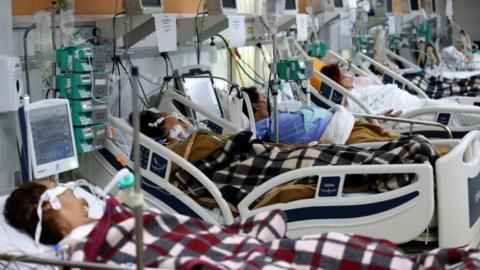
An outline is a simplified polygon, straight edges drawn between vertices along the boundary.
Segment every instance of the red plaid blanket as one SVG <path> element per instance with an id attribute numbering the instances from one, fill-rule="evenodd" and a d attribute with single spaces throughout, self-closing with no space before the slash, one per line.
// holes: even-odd
<path id="1" fill-rule="evenodd" d="M 378 269 L 443 269 L 450 264 L 463 269 L 480 269 L 480 251 L 476 250 L 467 251 L 460 249 L 435 250 L 416 257 L 410 257 L 389 241 L 359 236 L 336 233 L 327 233 L 302 237 L 297 239 L 286 238 L 286 220 L 282 212 L 277 210 L 258 214 L 242 222 L 225 227 L 207 224 L 203 221 L 185 216 L 164 214 L 147 210 L 144 215 L 144 253 L 146 266 L 164 269 L 192 269 L 203 266 L 209 269 Z M 134 220 L 129 210 L 117 203 L 114 199 L 109 199 L 106 213 L 85 241 L 78 243 L 71 260 L 82 260 L 121 264 L 131 264 L 135 261 Z"/>

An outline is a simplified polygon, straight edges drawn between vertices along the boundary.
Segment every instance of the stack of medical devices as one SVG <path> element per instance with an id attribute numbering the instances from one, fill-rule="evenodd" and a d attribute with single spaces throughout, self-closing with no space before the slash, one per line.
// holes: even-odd
<path id="1" fill-rule="evenodd" d="M 103 45 L 79 44 L 74 46 L 64 47 L 56 51 L 57 61 L 61 74 L 56 76 L 56 82 L 60 92 L 60 97 L 69 99 L 72 113 L 72 120 L 74 128 L 76 146 L 79 153 L 85 153 L 94 151 L 103 148 L 106 142 L 106 131 L 108 94 L 106 66 L 105 67 L 106 49 Z"/>

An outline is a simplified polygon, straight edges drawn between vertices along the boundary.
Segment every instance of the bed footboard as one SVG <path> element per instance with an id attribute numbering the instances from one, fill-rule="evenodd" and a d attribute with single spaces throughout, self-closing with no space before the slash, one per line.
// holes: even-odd
<path id="1" fill-rule="evenodd" d="M 438 214 L 439 238 L 439 247 L 478 246 L 480 240 L 479 236 L 480 232 L 480 130 L 469 132 L 450 153 L 436 161 L 437 196 Z"/>

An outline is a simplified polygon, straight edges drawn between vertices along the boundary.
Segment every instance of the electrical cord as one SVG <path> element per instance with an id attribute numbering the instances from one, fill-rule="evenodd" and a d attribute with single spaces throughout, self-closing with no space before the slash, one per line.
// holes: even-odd
<path id="1" fill-rule="evenodd" d="M 147 103 L 148 103 L 147 96 L 145 91 L 143 85 L 139 79 L 139 84 L 144 98 Z M 127 61 L 130 66 L 130 68 L 133 68 L 133 64 L 131 60 L 129 59 L 131 58 L 127 58 Z M 123 65 L 122 66 L 123 68 Z"/>
<path id="2" fill-rule="evenodd" d="M 262 87 L 264 87 L 265 83 L 263 82 L 258 81 L 249 74 L 243 67 L 238 61 L 235 56 L 230 49 L 228 49 L 229 44 L 228 43 L 228 42 L 223 36 L 219 34 L 215 34 L 214 36 L 216 36 L 220 38 L 222 40 L 230 54 L 231 58 L 238 63 L 238 67 L 239 67 L 242 72 L 251 80 Z"/>
<path id="3" fill-rule="evenodd" d="M 137 92 L 138 96 L 138 97 L 142 102 L 144 106 L 148 107 L 148 105 L 146 99 L 146 95 L 142 85 L 140 84 L 141 88 L 140 86 L 143 96 L 144 100 Z M 127 70 L 123 64 L 122 62 L 119 62 L 120 65 L 124 71 L 127 75 L 129 79 L 131 87 L 133 87 L 133 83 L 129 74 Z"/>
<path id="4" fill-rule="evenodd" d="M 165 55 L 170 65 L 172 71 L 172 75 L 174 71 L 174 67 L 171 59 L 169 54 L 166 52 L 165 51 Z"/>
<path id="5" fill-rule="evenodd" d="M 113 16 L 113 50 L 113 55 L 112 60 L 115 61 L 114 59 L 116 59 L 116 25 L 116 17 L 120 15 L 126 14 L 126 11 L 122 11 L 117 13 Z M 114 71 L 114 66 L 112 66 L 112 74 Z"/>
<path id="6" fill-rule="evenodd" d="M 263 77 L 256 72 L 254 68 L 245 61 L 243 60 L 241 55 L 239 51 L 236 48 L 235 51 L 238 57 L 242 63 L 246 65 L 246 67 L 250 69 L 254 74 L 256 76 L 262 80 L 264 79 Z"/>
<path id="7" fill-rule="evenodd" d="M 200 57 L 201 59 L 200 52 L 200 39 L 198 25 L 198 16 L 201 14 L 206 14 L 206 12 L 204 12 L 200 13 L 200 7 L 203 2 L 205 8 L 205 0 L 200 0 L 197 6 L 195 18 L 194 20 L 196 37 L 196 45 L 197 63 L 199 66 L 200 62 Z"/>

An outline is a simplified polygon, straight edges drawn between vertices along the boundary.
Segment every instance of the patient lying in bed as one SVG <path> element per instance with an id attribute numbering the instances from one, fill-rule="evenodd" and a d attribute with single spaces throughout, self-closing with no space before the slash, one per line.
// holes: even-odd
<path id="1" fill-rule="evenodd" d="M 141 130 L 145 135 L 162 140 L 171 149 L 201 170 L 220 190 L 227 201 L 235 206 L 254 188 L 276 176 L 291 170 L 305 167 L 333 165 L 372 164 L 405 164 L 429 162 L 433 164 L 438 156 L 437 152 L 427 140 L 421 136 L 403 137 L 386 144 L 376 149 L 365 149 L 342 145 L 291 145 L 264 143 L 258 140 L 252 140 L 250 132 L 242 132 L 234 136 L 227 137 L 200 130 L 187 135 L 188 125 L 182 120 L 164 113 L 142 112 L 141 125 Z M 371 191 L 382 192 L 398 188 L 409 184 L 415 181 L 415 177 L 408 175 L 378 175 L 366 177 L 356 177 L 354 181 L 348 181 L 345 190 L 351 188 L 357 191 L 360 186 L 363 191 Z M 171 170 L 181 188 L 196 198 L 209 197 L 209 193 L 201 187 L 194 177 L 174 165 Z M 298 184 L 315 185 L 317 180 L 315 176 L 295 182 Z"/>
<path id="2" fill-rule="evenodd" d="M 413 95 L 393 84 L 381 85 L 373 84 L 369 78 L 357 77 L 353 79 L 346 75 L 337 64 L 331 64 L 322 68 L 322 73 L 347 89 L 366 106 L 371 110 L 373 114 L 382 114 L 388 112 L 397 115 L 421 108 L 436 107 L 454 107 L 472 109 L 478 109 L 478 106 L 460 104 L 453 100 L 443 99 L 436 100 L 432 99 L 421 99 Z M 480 115 L 463 113 L 459 114 L 453 114 L 448 126 L 457 127 L 476 125 L 480 125 Z M 363 113 L 363 109 L 354 102 L 349 100 L 346 105 L 351 112 L 356 113 Z M 426 114 L 413 117 L 415 119 L 429 121 L 435 121 L 436 114 Z"/>
<path id="3" fill-rule="evenodd" d="M 409 256 L 391 242 L 362 236 L 337 233 L 333 232 L 290 239 L 286 237 L 287 224 L 285 215 L 279 210 L 260 213 L 245 220 L 225 227 L 209 224 L 201 220 L 179 215 L 171 215 L 150 209 L 145 211 L 143 232 L 144 238 L 144 266 L 162 269 L 233 269 L 262 269 L 266 267 L 288 269 L 363 269 L 371 267 L 378 269 L 441 269 L 451 264 L 463 269 L 479 265 L 479 251 L 458 249 L 438 250 L 425 252 L 420 256 Z M 71 253 L 70 261 L 93 261 L 111 264 L 133 264 L 135 260 L 135 224 L 132 212 L 112 198 L 108 199 L 105 213 L 100 220 L 89 219 L 85 207 L 85 203 L 67 190 L 57 196 L 61 208 L 53 207 L 48 201 L 42 205 L 41 235 L 41 243 L 48 244 L 62 243 L 63 248 L 68 247 Z M 4 212 L 7 221 L 16 228 L 26 232 L 33 238 L 38 220 L 37 207 L 43 194 L 56 188 L 54 183 L 46 181 L 36 181 L 27 183 L 16 189 L 8 198 Z"/>
<path id="4" fill-rule="evenodd" d="M 368 125 L 363 122 L 355 122 L 353 115 L 344 108 L 339 106 L 335 111 L 328 110 L 318 107 L 307 107 L 305 106 L 297 110 L 288 112 L 279 112 L 278 117 L 279 142 L 289 144 L 308 144 L 312 142 L 344 144 L 348 144 L 357 143 L 358 141 L 349 140 L 352 136 L 352 130 L 358 136 L 358 130 L 354 128 L 362 126 L 366 130 Z M 275 136 L 273 116 L 269 117 L 269 112 L 266 95 L 258 91 L 256 87 L 243 88 L 243 91 L 249 95 L 255 119 L 256 138 L 263 141 L 271 142 L 275 142 Z M 399 137 L 399 135 L 380 129 L 383 131 L 377 134 L 376 138 L 364 138 L 367 140 L 376 141 L 381 139 L 388 140 Z M 374 125 L 369 125 L 371 131 L 378 130 Z M 246 104 L 244 104 L 243 112 L 247 114 Z"/>
<path id="5" fill-rule="evenodd" d="M 480 67 L 478 62 L 480 57 L 477 54 L 474 59 L 472 59 L 475 69 L 470 71 L 464 71 L 446 70 L 442 67 L 440 67 L 435 71 L 426 72 L 425 70 L 412 68 L 402 69 L 386 57 L 376 57 L 377 62 L 378 61 L 393 71 L 403 76 L 424 91 L 430 98 L 437 99 L 453 96 L 480 96 Z M 381 74 L 383 74 L 376 69 L 373 71 Z"/>

